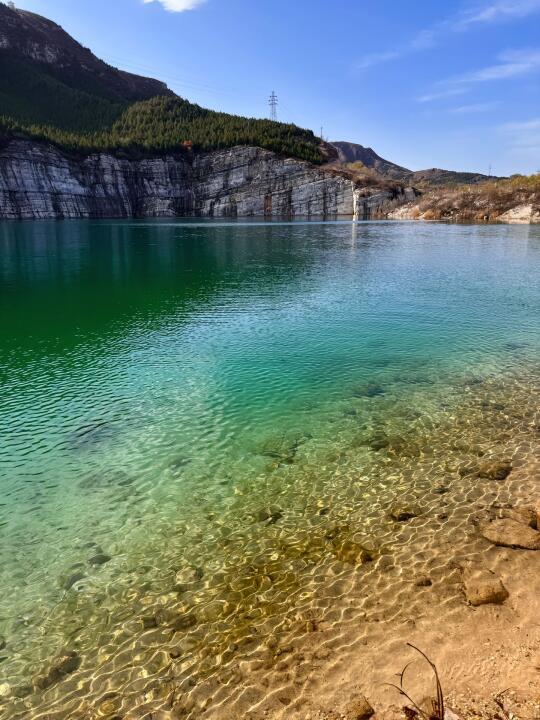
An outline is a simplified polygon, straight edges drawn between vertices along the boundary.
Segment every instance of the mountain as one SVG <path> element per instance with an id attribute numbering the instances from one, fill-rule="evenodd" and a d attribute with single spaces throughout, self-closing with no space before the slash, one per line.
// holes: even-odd
<path id="1" fill-rule="evenodd" d="M 411 171 L 382 158 L 374 150 L 352 142 L 337 141 L 330 143 L 337 151 L 340 162 L 345 163 L 362 163 L 365 167 L 374 169 L 383 176 L 398 180 L 411 173 Z"/>
<path id="2" fill-rule="evenodd" d="M 318 164 L 324 161 L 320 140 L 311 132 L 290 124 L 240 117 L 205 109 L 177 96 L 160 81 L 131 74 L 109 66 L 72 38 L 57 24 L 41 16 L 0 3 L 0 139 L 19 136 L 50 142 L 67 151 L 83 154 L 105 151 L 130 157 L 215 150 L 242 145 L 255 146 Z"/>
<path id="3" fill-rule="evenodd" d="M 425 186 L 429 187 L 442 185 L 473 184 L 487 181 L 494 178 L 478 173 L 452 171 L 434 168 L 425 170 L 413 171 L 386 160 L 380 156 L 373 150 L 356 143 L 340 141 L 334 141 L 330 143 L 336 150 L 341 164 L 351 164 L 360 163 L 367 168 L 374 170 L 381 175 L 394 180 L 421 187 Z"/>
<path id="4" fill-rule="evenodd" d="M 41 16 L 0 3 L 0 112 L 25 123 L 38 124 L 46 123 L 65 129 L 93 129 L 105 126 L 117 118 L 129 104 L 159 95 L 174 96 L 164 83 L 119 70 L 98 59 L 91 51 L 78 43 L 57 24 Z"/>

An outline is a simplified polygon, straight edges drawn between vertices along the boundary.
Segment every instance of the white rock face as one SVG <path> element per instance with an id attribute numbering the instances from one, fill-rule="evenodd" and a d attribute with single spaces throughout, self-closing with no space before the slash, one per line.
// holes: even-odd
<path id="1" fill-rule="evenodd" d="M 498 217 L 497 220 L 503 222 L 520 224 L 539 223 L 540 221 L 540 211 L 534 209 L 532 205 L 528 204 L 529 205 L 521 205 L 507 211 Z"/>
<path id="2" fill-rule="evenodd" d="M 103 152 L 86 158 L 69 157 L 54 147 L 25 140 L 12 140 L 0 152 L 0 219 L 200 216 L 211 217 L 320 217 L 324 218 L 353 217 L 364 219 L 380 214 L 405 200 L 405 194 L 398 191 L 370 193 L 367 189 L 358 194 L 352 181 L 302 161 L 280 157 L 274 153 L 253 147 L 241 147 L 200 155 L 186 155 L 138 160 L 119 159 Z"/>

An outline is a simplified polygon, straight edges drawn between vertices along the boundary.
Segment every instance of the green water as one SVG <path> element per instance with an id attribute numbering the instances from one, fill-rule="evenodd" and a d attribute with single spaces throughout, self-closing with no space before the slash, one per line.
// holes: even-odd
<path id="1" fill-rule="evenodd" d="M 282 543 L 307 530 L 318 512 L 346 520 L 357 512 L 373 523 L 382 498 L 394 496 L 401 486 L 381 469 L 393 447 L 373 448 L 373 436 L 424 438 L 436 427 L 451 435 L 447 421 L 463 399 L 482 383 L 484 403 L 497 395 L 531 397 L 527 384 L 537 371 L 540 345 L 540 228 L 525 226 L 458 226 L 397 223 L 85 222 L 0 224 L 0 461 L 1 481 L 0 514 L 0 634 L 6 641 L 0 668 L 10 689 L 3 692 L 14 718 L 63 698 L 96 694 L 83 684 L 71 694 L 57 685 L 43 695 L 24 690 L 15 701 L 10 690 L 25 684 L 68 642 L 75 642 L 83 658 L 83 678 L 98 675 L 100 646 L 120 666 L 111 628 L 136 636 L 129 624 L 148 603 L 140 587 L 164 597 L 178 575 L 203 585 L 197 608 L 225 602 L 218 582 L 242 563 L 242 558 L 272 557 L 277 529 Z M 197 618 L 206 646 L 235 629 L 217 626 L 227 614 L 221 605 L 215 616 Z M 302 596 L 301 568 L 286 566 L 293 575 L 283 593 Z M 183 671 L 202 675 L 203 657 L 187 659 Z M 75 641 L 81 624 L 96 629 Z M 354 473 L 370 478 L 359 491 Z M 54 717 L 79 717 L 64 707 Z M 441 452 L 432 454 L 433 468 L 442 464 Z M 276 595 L 274 616 L 285 601 Z"/>

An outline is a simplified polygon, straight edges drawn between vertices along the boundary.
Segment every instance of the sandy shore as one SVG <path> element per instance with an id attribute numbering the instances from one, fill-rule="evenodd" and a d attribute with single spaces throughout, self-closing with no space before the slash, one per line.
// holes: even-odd
<path id="1" fill-rule="evenodd" d="M 232 707 L 228 700 L 221 707 L 213 702 L 201 717 L 255 720 L 271 718 L 293 720 L 357 720 L 369 714 L 363 714 L 364 696 L 375 711 L 374 719 L 393 720 L 405 717 L 402 706 L 408 702 L 386 683 L 399 683 L 399 673 L 410 663 L 403 682 L 408 694 L 425 709 L 436 688 L 431 668 L 407 643 L 422 649 L 437 666 L 447 705 L 459 718 L 504 719 L 540 718 L 540 551 L 498 546 L 480 536 L 483 523 L 496 516 L 527 517 L 521 511 L 515 516 L 511 508 L 533 507 L 540 478 L 539 455 L 517 466 L 505 481 L 485 481 L 496 497 L 488 509 L 479 503 L 470 519 L 471 532 L 468 541 L 454 553 L 451 539 L 446 538 L 447 553 L 435 554 L 428 573 L 416 574 L 414 557 L 410 564 L 410 578 L 401 578 L 400 586 L 392 585 L 398 596 L 392 604 L 386 590 L 369 611 L 349 617 L 341 599 L 335 603 L 340 606 L 340 622 L 332 625 L 313 621 L 305 635 L 282 647 L 278 661 L 245 663 L 239 669 L 244 686 Z M 501 581 L 509 596 L 504 601 L 473 606 L 468 600 L 466 579 L 473 567 Z M 268 689 L 262 701 L 255 688 L 262 686 Z M 411 520 L 409 524 L 420 523 L 420 518 Z"/>

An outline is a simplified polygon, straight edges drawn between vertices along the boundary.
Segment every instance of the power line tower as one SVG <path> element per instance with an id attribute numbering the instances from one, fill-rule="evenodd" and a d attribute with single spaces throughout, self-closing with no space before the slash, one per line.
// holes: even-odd
<path id="1" fill-rule="evenodd" d="M 273 90 L 269 98 L 270 114 L 270 119 L 273 121 L 277 121 L 277 110 L 278 98 Z"/>

